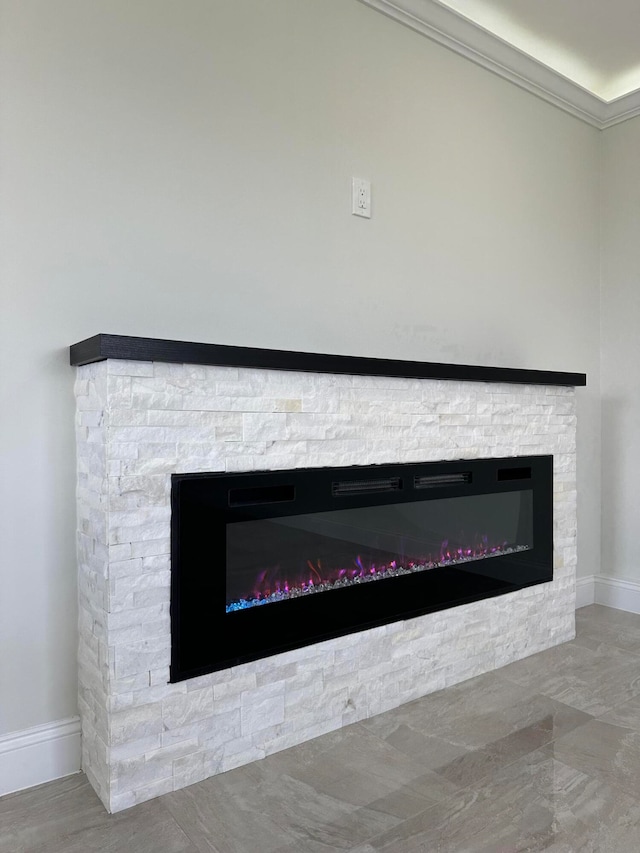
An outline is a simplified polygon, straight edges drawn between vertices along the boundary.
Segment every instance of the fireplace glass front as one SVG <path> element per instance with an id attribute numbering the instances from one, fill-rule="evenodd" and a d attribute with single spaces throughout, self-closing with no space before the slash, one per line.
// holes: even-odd
<path id="1" fill-rule="evenodd" d="M 174 475 L 172 485 L 172 682 L 345 634 L 504 593 L 552 579 L 552 458 L 542 456 L 420 464 L 222 474 Z"/>

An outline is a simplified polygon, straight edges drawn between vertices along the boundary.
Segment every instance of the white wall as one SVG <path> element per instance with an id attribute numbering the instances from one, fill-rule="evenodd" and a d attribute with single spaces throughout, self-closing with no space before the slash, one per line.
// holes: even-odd
<path id="1" fill-rule="evenodd" d="M 603 132 L 603 227 L 602 278 L 603 282 L 602 323 L 602 574 L 640 583 L 640 559 L 638 554 L 640 497 L 640 395 L 638 389 L 638 368 L 640 361 L 640 178 L 638 170 L 638 152 L 640 148 L 640 119 L 635 118 Z"/>
<path id="2" fill-rule="evenodd" d="M 0 596 L 0 734 L 75 714 L 76 630 L 73 371 L 68 365 L 67 345 L 100 332 L 364 355 L 588 372 L 590 386 L 579 394 L 579 572 L 595 574 L 599 555 L 598 287 L 599 283 L 598 206 L 599 132 L 352 0 L 107 0 L 3 0 L 0 43 L 0 152 L 3 184 L 0 196 L 2 451 L 2 592 Z M 367 176 L 373 183 L 373 217 L 369 222 L 350 215 L 350 176 Z"/>

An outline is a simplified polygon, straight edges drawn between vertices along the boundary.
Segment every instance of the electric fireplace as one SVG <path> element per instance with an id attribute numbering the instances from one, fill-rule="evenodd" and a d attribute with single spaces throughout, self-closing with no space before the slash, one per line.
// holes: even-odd
<path id="1" fill-rule="evenodd" d="M 552 455 L 428 463 L 303 469 L 227 474 L 173 474 L 171 501 L 171 682 L 179 681 L 335 637 L 483 599 L 552 580 Z"/>
<path id="2" fill-rule="evenodd" d="M 582 374 L 295 353 L 100 335 L 72 347 L 72 364 L 76 364 L 79 600 L 79 706 L 82 722 L 82 769 L 109 811 L 115 812 L 381 713 L 572 639 L 575 634 L 576 510 L 576 387 L 586 384 Z M 475 498 L 510 501 L 492 508 L 503 528 L 474 508 Z M 553 460 L 553 579 L 551 575 L 551 456 Z M 380 520 L 378 506 L 410 514 Z M 452 505 L 461 509 L 456 522 L 443 523 Z M 437 460 L 505 457 L 486 463 Z M 432 530 L 415 536 L 415 523 Z M 415 518 L 418 507 L 434 512 Z"/>

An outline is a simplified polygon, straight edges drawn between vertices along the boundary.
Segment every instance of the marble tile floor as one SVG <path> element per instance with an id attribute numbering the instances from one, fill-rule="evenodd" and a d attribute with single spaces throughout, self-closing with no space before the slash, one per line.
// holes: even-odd
<path id="1" fill-rule="evenodd" d="M 562 853 L 640 853 L 640 616 L 595 605 L 578 610 L 576 640 L 338 731 L 112 816 L 107 814 L 82 773 L 0 799 L 0 853 L 276 853 L 410 853 L 514 853 L 526 850 Z"/>

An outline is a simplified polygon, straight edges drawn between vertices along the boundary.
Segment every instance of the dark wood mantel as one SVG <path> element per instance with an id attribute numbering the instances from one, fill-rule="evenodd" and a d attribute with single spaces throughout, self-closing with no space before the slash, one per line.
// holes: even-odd
<path id="1" fill-rule="evenodd" d="M 70 364 L 76 366 L 109 359 L 216 365 L 324 373 L 399 377 L 410 378 L 569 386 L 586 386 L 586 374 L 569 372 L 401 360 L 267 349 L 105 334 L 99 334 L 70 346 Z"/>

